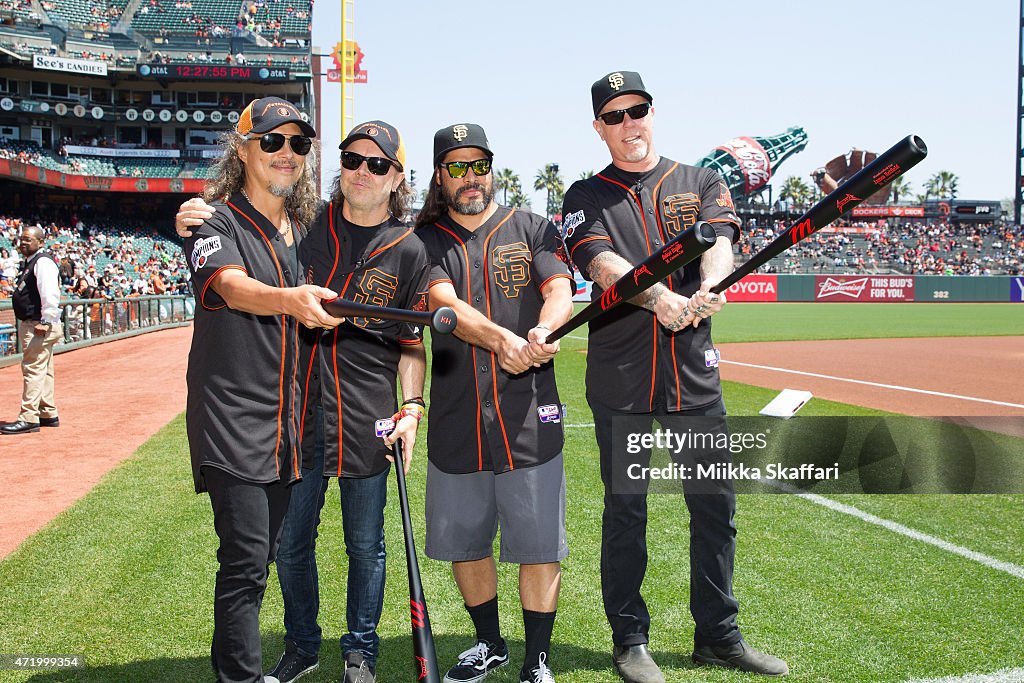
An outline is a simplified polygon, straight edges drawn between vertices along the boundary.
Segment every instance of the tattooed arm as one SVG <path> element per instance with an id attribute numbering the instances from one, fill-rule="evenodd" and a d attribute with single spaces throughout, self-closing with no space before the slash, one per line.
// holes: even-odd
<path id="1" fill-rule="evenodd" d="M 689 299 L 670 290 L 662 284 L 658 283 L 628 301 L 633 304 L 653 312 L 657 316 L 659 323 L 671 331 L 675 332 L 694 322 L 695 316 L 688 308 Z M 634 266 L 612 251 L 603 251 L 593 258 L 587 267 L 588 275 L 597 285 L 606 290 Z"/>

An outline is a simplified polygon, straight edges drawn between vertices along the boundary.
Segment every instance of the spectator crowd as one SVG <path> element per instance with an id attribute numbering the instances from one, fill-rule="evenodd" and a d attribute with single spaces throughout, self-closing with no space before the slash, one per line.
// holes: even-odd
<path id="1" fill-rule="evenodd" d="M 974 225 L 940 222 L 909 222 L 880 226 L 875 223 L 839 223 L 836 228 L 817 233 L 793 246 L 766 266 L 764 271 L 778 273 L 890 273 L 929 275 L 1024 275 L 1024 233 L 1019 226 L 1007 226 L 989 223 Z M 739 260 L 745 260 L 759 251 L 787 228 L 787 224 L 779 221 L 770 224 L 747 222 L 738 245 Z"/>
<path id="2" fill-rule="evenodd" d="M 170 239 L 146 229 L 114 229 L 98 225 L 87 225 L 75 216 L 69 225 L 53 223 L 39 223 L 47 233 L 47 248 L 52 252 L 59 266 L 62 295 L 68 298 L 114 298 L 161 294 L 188 294 L 188 272 L 183 251 Z M 0 215 L 0 276 L 0 298 L 9 298 L 22 260 L 15 248 L 18 233 L 25 220 L 18 217 Z"/>

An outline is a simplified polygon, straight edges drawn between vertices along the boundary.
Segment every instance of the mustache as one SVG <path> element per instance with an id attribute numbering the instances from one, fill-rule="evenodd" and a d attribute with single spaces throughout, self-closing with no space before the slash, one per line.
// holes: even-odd
<path id="1" fill-rule="evenodd" d="M 483 184 L 477 183 L 473 183 L 468 185 L 464 185 L 456 191 L 456 198 L 460 197 L 464 193 L 471 190 L 475 190 L 483 194 L 486 194 L 486 188 Z"/>

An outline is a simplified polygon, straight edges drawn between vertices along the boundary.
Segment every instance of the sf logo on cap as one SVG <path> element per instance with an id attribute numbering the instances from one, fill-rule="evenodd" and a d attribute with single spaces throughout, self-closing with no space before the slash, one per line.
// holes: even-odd
<path id="1" fill-rule="evenodd" d="M 375 127 L 370 127 L 366 129 L 366 134 L 372 137 L 374 137 L 378 135 L 378 129 Z"/>
<path id="2" fill-rule="evenodd" d="M 616 72 L 608 76 L 609 86 L 615 90 L 620 89 L 624 84 L 624 78 L 621 73 Z"/>
<path id="3" fill-rule="evenodd" d="M 464 125 L 459 125 L 453 126 L 453 136 L 457 141 L 461 141 L 465 139 L 468 135 L 468 128 Z"/>
<path id="4" fill-rule="evenodd" d="M 285 107 L 280 107 L 278 110 L 278 115 L 284 117 L 288 117 L 291 112 Z"/>

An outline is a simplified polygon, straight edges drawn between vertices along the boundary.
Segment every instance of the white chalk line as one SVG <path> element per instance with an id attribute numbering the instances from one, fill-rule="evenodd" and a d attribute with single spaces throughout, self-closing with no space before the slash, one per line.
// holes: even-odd
<path id="1" fill-rule="evenodd" d="M 1024 579 L 1024 567 L 997 559 L 916 530 L 893 521 L 881 518 L 849 505 L 815 494 L 804 492 L 789 484 L 775 480 L 766 480 L 765 483 L 837 512 L 849 515 L 907 537 L 939 548 L 948 552 L 974 561 L 993 569 L 1007 573 L 1017 578 Z"/>
<path id="2" fill-rule="evenodd" d="M 1015 408 L 1024 409 L 1024 404 L 1020 404 L 935 391 L 902 386 L 834 376 L 797 370 L 736 361 L 721 360 L 720 363 L 727 364 L 811 377 L 875 387 L 942 397 L 990 404 Z"/>
<path id="3" fill-rule="evenodd" d="M 915 679 L 905 682 L 908 683 L 1024 683 L 1024 668 L 1016 668 L 1010 669 L 1003 669 L 987 674 L 970 674 L 962 676 L 950 676 L 941 678 Z"/>

